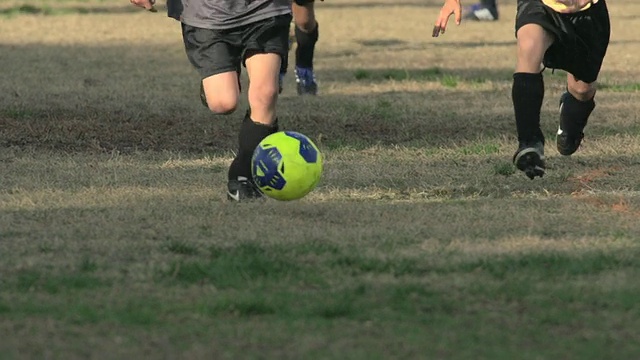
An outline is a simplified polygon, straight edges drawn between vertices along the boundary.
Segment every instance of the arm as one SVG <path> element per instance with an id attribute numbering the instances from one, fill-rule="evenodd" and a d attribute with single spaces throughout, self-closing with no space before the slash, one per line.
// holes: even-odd
<path id="1" fill-rule="evenodd" d="M 155 5 L 155 0 L 130 0 L 131 3 L 136 6 L 141 7 L 147 10 L 152 12 L 156 12 L 157 11 L 155 8 L 154 3 Z"/>
<path id="2" fill-rule="evenodd" d="M 447 26 L 447 24 L 451 15 L 454 15 L 456 24 L 459 25 L 461 21 L 461 5 L 460 0 L 445 0 L 444 4 L 440 12 L 437 20 L 434 26 L 432 36 L 437 38 L 440 34 L 444 34 Z"/>

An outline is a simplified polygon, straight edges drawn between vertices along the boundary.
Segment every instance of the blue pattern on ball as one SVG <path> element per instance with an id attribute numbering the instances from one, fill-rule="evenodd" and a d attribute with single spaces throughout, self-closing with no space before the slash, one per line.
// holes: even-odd
<path id="1" fill-rule="evenodd" d="M 318 152 L 310 142 L 310 140 L 304 135 L 296 132 L 290 131 L 285 131 L 285 134 L 296 139 L 300 142 L 300 146 L 299 153 L 304 160 L 308 163 L 316 163 L 318 159 Z"/>
<path id="2" fill-rule="evenodd" d="M 280 174 L 279 168 L 282 158 L 281 154 L 277 148 L 273 147 L 265 149 L 261 146 L 258 146 L 254 154 L 253 168 L 254 180 L 260 188 L 267 187 L 277 190 L 282 190 L 286 184 L 286 181 L 281 173 Z M 259 177 L 258 167 L 264 175 Z"/>

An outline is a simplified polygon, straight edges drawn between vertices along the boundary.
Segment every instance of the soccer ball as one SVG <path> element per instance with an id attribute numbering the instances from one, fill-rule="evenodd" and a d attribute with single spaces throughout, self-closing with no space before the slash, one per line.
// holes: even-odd
<path id="1" fill-rule="evenodd" d="M 266 195 L 277 200 L 288 201 L 302 198 L 315 188 L 319 181 L 323 170 L 323 162 L 322 155 L 315 144 L 305 135 L 291 131 L 281 131 L 270 135 L 261 141 L 254 151 L 252 159 L 252 173 L 254 181 L 258 188 Z"/>

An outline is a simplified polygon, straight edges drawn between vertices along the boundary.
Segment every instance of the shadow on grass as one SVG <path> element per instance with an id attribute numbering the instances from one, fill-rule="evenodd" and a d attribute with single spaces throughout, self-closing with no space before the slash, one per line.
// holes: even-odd
<path id="1" fill-rule="evenodd" d="M 243 95 L 238 113 L 228 116 L 214 116 L 200 104 L 198 96 L 198 79 L 178 45 L 169 54 L 164 46 L 148 46 L 132 48 L 127 46 L 50 46 L 40 45 L 18 46 L 0 45 L 0 52 L 6 55 L 0 62 L 7 75 L 0 85 L 0 117 L 4 125 L 0 129 L 0 146 L 70 151 L 127 152 L 142 150 L 220 153 L 236 147 L 236 134 L 246 102 Z M 410 81 L 436 83 L 441 89 L 379 93 L 323 94 L 316 98 L 304 98 L 288 95 L 287 89 L 279 101 L 279 113 L 282 127 L 303 132 L 331 148 L 348 147 L 361 148 L 373 145 L 444 146 L 514 133 L 509 91 L 481 88 L 489 82 L 510 82 L 513 70 L 473 68 L 444 69 L 434 68 L 330 70 L 318 70 L 318 78 L 335 85 L 361 83 L 363 87 L 375 83 Z M 621 92 L 637 90 L 637 84 L 604 85 L 604 89 Z M 543 109 L 543 117 L 555 119 L 555 109 Z M 618 128 L 621 133 L 638 130 L 632 126 Z M 548 75 L 561 81 L 564 74 Z"/>

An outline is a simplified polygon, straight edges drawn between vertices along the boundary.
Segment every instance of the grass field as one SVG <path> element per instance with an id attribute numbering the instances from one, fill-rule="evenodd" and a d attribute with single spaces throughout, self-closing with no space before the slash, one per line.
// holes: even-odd
<path id="1" fill-rule="evenodd" d="M 546 93 L 542 124 L 547 136 L 548 175 L 532 182 L 514 169 L 510 160 L 516 145 L 510 93 L 515 51 L 513 27 L 515 0 L 501 1 L 501 20 L 493 23 L 464 23 L 435 41 L 429 35 L 441 2 L 434 0 L 329 0 L 316 4 L 321 33 L 315 60 L 321 96 L 298 98 L 291 73 L 279 103 L 280 124 L 313 137 L 327 157 L 321 185 L 302 201 L 232 204 L 225 201 L 226 174 L 243 111 L 227 117 L 212 116 L 198 101 L 198 77 L 183 53 L 179 24 L 161 15 L 136 10 L 125 1 L 1 1 L 0 9 L 0 359 L 264 359 L 640 359 L 640 113 L 640 4 L 635 0 L 611 1 L 613 32 L 594 112 L 581 150 L 569 159 L 559 155 L 554 147 L 558 98 L 563 89 L 564 73 L 545 71 Z"/>

